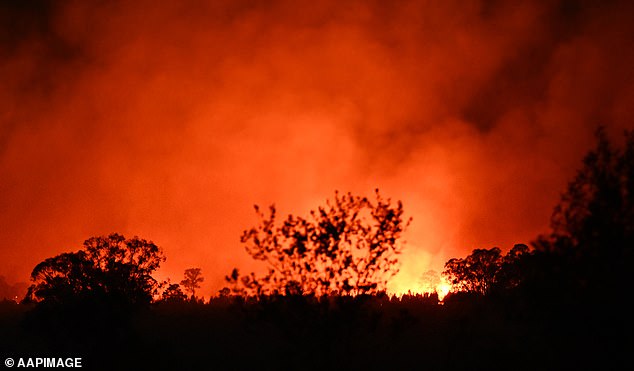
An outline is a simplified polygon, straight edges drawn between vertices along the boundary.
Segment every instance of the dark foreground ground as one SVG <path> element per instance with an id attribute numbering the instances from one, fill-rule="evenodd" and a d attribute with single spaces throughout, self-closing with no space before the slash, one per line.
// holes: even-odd
<path id="1" fill-rule="evenodd" d="M 0 304 L 0 358 L 13 357 L 81 357 L 84 369 L 113 370 L 340 370 L 394 369 L 417 370 L 559 370 L 628 369 L 633 362 L 631 305 L 603 298 L 598 293 L 594 300 L 573 298 L 564 299 L 538 300 L 521 297 L 488 298 L 460 295 L 449 297 L 442 306 L 434 298 L 406 296 L 399 300 L 385 296 L 356 298 L 342 297 L 323 298 L 289 297 L 266 298 L 258 301 L 232 298 L 216 299 L 208 304 L 186 303 L 164 303 L 141 309 L 125 309 L 112 305 L 83 304 L 70 307 L 55 306 L 34 308 L 6 301 Z"/>

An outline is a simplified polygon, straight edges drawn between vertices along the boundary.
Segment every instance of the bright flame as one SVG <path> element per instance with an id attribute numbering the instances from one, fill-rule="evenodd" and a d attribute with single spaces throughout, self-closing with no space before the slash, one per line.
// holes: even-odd
<path id="1" fill-rule="evenodd" d="M 430 285 L 429 283 L 422 280 L 418 280 L 409 282 L 401 281 L 390 290 L 388 290 L 389 293 L 400 297 L 404 295 L 429 294 L 436 293 L 438 294 L 438 298 L 441 302 L 451 290 L 452 287 L 450 283 L 443 278 L 440 278 L 439 282 L 434 285 Z"/>
<path id="2" fill-rule="evenodd" d="M 437 285 L 436 290 L 437 293 L 440 301 L 441 300 L 442 301 L 446 295 L 450 292 L 451 288 L 451 286 L 448 282 L 444 281 Z"/>

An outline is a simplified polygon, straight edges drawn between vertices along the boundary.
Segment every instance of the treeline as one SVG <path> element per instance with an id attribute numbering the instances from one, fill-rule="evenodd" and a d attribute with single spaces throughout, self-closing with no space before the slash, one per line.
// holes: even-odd
<path id="1" fill-rule="evenodd" d="M 536 238 L 530 245 L 517 244 L 504 255 L 498 247 L 476 249 L 467 257 L 449 259 L 442 274 L 451 283 L 453 291 L 486 295 L 507 290 L 523 289 L 563 294 L 580 290 L 617 293 L 632 283 L 631 267 L 634 244 L 634 133 L 626 133 L 624 147 L 613 146 L 601 128 L 597 133 L 597 145 L 584 158 L 583 165 L 569 184 L 552 216 L 550 233 Z M 386 199 L 376 190 L 374 199 L 336 192 L 334 198 L 305 217 L 288 216 L 280 222 L 273 204 L 267 214 L 255 205 L 260 221 L 255 227 L 245 230 L 241 239 L 248 253 L 268 267 L 268 272 L 262 276 L 243 274 L 236 268 L 226 277 L 227 287 L 211 296 L 313 295 L 375 295 L 385 292 L 388 280 L 398 272 L 398 258 L 404 248 L 399 239 L 412 220 L 404 218 L 403 204 Z M 124 302 L 131 305 L 146 304 L 156 300 L 177 301 L 194 297 L 203 279 L 200 268 L 189 268 L 180 284 L 157 281 L 151 276 L 165 259 L 162 250 L 152 242 L 136 237 L 128 239 L 118 234 L 87 239 L 82 250 L 46 259 L 34 268 L 25 302 L 61 303 L 99 298 Z"/>
<path id="2" fill-rule="evenodd" d="M 41 355 L 82 357 L 85 368 L 98 370 L 251 369 L 419 369 L 452 370 L 619 369 L 629 358 L 632 322 L 623 297 L 607 300 L 600 295 L 589 299 L 571 300 L 558 297 L 544 302 L 520 295 L 486 296 L 464 293 L 449 295 L 441 306 L 434 295 L 392 297 L 385 295 L 331 296 L 281 295 L 246 298 L 238 296 L 215 298 L 204 304 L 199 302 L 158 303 L 131 311 L 113 307 L 107 309 L 85 302 L 80 306 L 37 306 L 33 308 L 8 302 L 0 306 L 2 314 L 0 345 L 4 354 L 15 356 Z"/>
<path id="3" fill-rule="evenodd" d="M 454 287 L 441 303 L 436 293 L 398 297 L 385 295 L 386 282 L 395 274 L 402 245 L 399 239 L 411 220 L 404 219 L 402 203 L 383 198 L 377 190 L 374 199 L 339 193 L 305 218 L 290 215 L 279 223 L 274 205 L 265 213 L 255 206 L 261 223 L 243 233 L 242 240 L 249 255 L 270 267 L 265 275 L 242 274 L 236 268 L 226 276 L 227 286 L 204 304 L 195 294 L 203 279 L 200 268 L 188 269 L 180 284 L 156 281 L 151 275 L 165 259 L 162 250 L 152 242 L 136 237 L 128 239 L 118 234 L 87 239 L 81 250 L 47 259 L 34 268 L 28 292 L 21 305 L 6 300 L 1 306 L 1 348 L 15 354 L 36 352 L 85 356 L 90 367 L 105 369 L 247 369 L 258 368 L 295 369 L 349 368 L 512 369 L 593 369 L 618 368 L 625 361 L 633 338 L 630 300 L 634 241 L 634 134 L 626 133 L 624 147 L 611 144 L 603 130 L 597 132 L 597 146 L 587 154 L 579 171 L 567 187 L 553 213 L 550 233 L 538 237 L 529 245 L 517 244 L 504 255 L 500 248 L 476 249 L 466 257 L 449 259 L 442 274 Z"/>

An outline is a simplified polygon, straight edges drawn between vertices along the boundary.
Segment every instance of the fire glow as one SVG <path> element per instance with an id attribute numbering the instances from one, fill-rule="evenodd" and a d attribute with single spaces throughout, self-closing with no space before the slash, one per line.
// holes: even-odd
<path id="1" fill-rule="evenodd" d="M 151 239 L 164 248 L 168 259 L 160 275 L 178 281 L 187 267 L 200 266 L 206 276 L 201 292 L 216 293 L 233 266 L 257 269 L 238 241 L 242 231 L 255 223 L 251 204 L 277 204 L 282 212 L 300 214 L 319 205 L 336 190 L 367 195 L 379 187 L 385 196 L 403 201 L 406 214 L 413 217 L 399 273 L 389 285 L 391 293 L 420 292 L 420 275 L 430 269 L 441 271 L 445 260 L 476 249 L 525 243 L 546 229 L 553 204 L 591 141 L 597 123 L 609 122 L 617 131 L 633 123 L 634 52 L 631 46 L 634 24 L 626 19 L 633 11 L 631 2 L 614 2 L 589 9 L 548 2 L 421 2 L 314 1 L 298 6 L 293 2 L 275 1 L 253 4 L 230 1 L 157 3 L 148 1 L 70 2 L 53 2 L 45 9 L 2 7 L 1 20 L 9 26 L 2 32 L 0 106 L 0 273 L 17 281 L 26 281 L 33 266 L 49 256 L 78 249 L 85 238 L 116 232 Z M 449 288 L 437 286 L 440 295 Z"/>

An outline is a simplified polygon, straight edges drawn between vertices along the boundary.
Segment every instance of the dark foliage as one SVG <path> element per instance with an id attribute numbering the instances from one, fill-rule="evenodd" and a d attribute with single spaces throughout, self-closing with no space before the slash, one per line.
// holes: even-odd
<path id="1" fill-rule="evenodd" d="M 190 296 L 192 300 L 196 300 L 195 292 L 196 294 L 196 289 L 201 287 L 200 284 L 204 281 L 204 277 L 202 277 L 202 272 L 200 268 L 190 268 L 186 270 L 184 274 L 185 278 L 180 283 L 191 296 Z"/>
<path id="2" fill-rule="evenodd" d="M 103 369 L 113 369 L 110 359 L 120 357 L 132 359 L 136 354 L 136 341 L 133 323 L 137 317 L 148 314 L 149 306 L 161 285 L 151 275 L 165 259 L 160 248 L 151 242 L 135 237 L 127 239 L 117 233 L 107 236 L 90 238 L 84 242 L 83 249 L 73 253 L 65 253 L 45 260 L 35 267 L 31 275 L 32 283 L 25 299 L 19 306 L 19 328 L 12 328 L 19 336 L 6 349 L 14 349 L 14 354 L 26 356 L 40 355 L 77 356 L 92 358 L 84 367 L 91 369 L 98 365 Z"/>
<path id="3" fill-rule="evenodd" d="M 474 249 L 472 253 L 464 258 L 452 258 L 445 265 L 445 269 L 442 274 L 451 283 L 454 290 L 487 295 L 494 291 L 507 290 L 517 287 L 523 282 L 526 272 L 527 257 L 530 253 L 528 245 L 523 244 L 516 244 L 506 255 L 502 255 L 500 249 L 496 247 L 489 249 Z"/>
<path id="4" fill-rule="evenodd" d="M 146 311 L 133 313 L 126 321 L 116 326 L 97 324 L 85 327 L 83 332 L 69 332 L 65 322 L 54 328 L 33 326 L 33 315 L 14 303 L 2 310 L 1 335 L 0 345 L 9 355 L 48 354 L 82 356 L 86 368 L 100 370 L 129 370 L 218 369 L 223 370 L 290 369 L 312 370 L 337 369 L 527 370 L 596 369 L 618 369 L 629 360 L 627 340 L 632 338 L 626 329 L 624 301 L 616 300 L 610 302 L 594 297 L 572 300 L 558 299 L 547 303 L 527 300 L 521 295 L 500 296 L 460 293 L 449 295 L 441 306 L 435 296 L 405 296 L 401 298 L 377 295 L 315 297 L 303 296 L 218 297 L 205 304 L 187 301 L 156 303 Z M 83 319 L 82 314 L 74 313 L 76 321 Z"/>
<path id="5" fill-rule="evenodd" d="M 562 196 L 560 204 L 556 207 L 551 220 L 552 230 L 550 235 L 539 237 L 534 243 L 535 248 L 542 253 L 540 264 L 549 265 L 557 274 L 543 278 L 557 282 L 575 290 L 613 290 L 613 294 L 618 294 L 619 290 L 631 288 L 633 281 L 631 273 L 634 255 L 634 132 L 625 133 L 625 144 L 623 148 L 617 148 L 608 139 L 604 130 L 600 128 L 597 132 L 597 146 L 584 157 L 583 165 Z"/>
<path id="6" fill-rule="evenodd" d="M 541 236 L 534 242 L 532 251 L 525 245 L 516 245 L 504 258 L 498 248 L 473 250 L 472 254 L 464 258 L 454 258 L 447 262 L 443 274 L 450 279 L 456 289 L 485 295 L 495 291 L 516 289 L 521 290 L 527 295 L 537 295 L 536 300 L 545 300 L 554 296 L 583 296 L 593 293 L 602 293 L 607 296 L 615 296 L 632 287 L 633 280 L 632 275 L 634 240 L 634 133 L 625 133 L 625 148 L 616 148 L 608 139 L 603 129 L 598 129 L 596 148 L 589 152 L 584 159 L 582 167 L 562 195 L 560 203 L 555 207 L 552 218 L 552 232 L 546 236 Z"/>
<path id="7" fill-rule="evenodd" d="M 271 206 L 268 218 L 255 206 L 261 220 L 260 225 L 245 231 L 241 240 L 246 246 L 247 252 L 255 259 L 266 263 L 270 271 L 263 278 L 252 274 L 240 277 L 237 268 L 227 278 L 235 293 L 245 295 L 285 293 L 290 294 L 369 294 L 384 291 L 387 280 L 397 272 L 398 255 L 402 249 L 399 238 L 409 222 L 403 220 L 403 208 L 400 200 L 394 207 L 389 199 L 383 199 L 376 189 L 376 201 L 349 194 L 340 195 L 336 193 L 333 201 L 327 200 L 326 206 L 310 212 L 310 218 L 288 216 L 281 226 L 276 226 L 276 208 Z"/>
<path id="8" fill-rule="evenodd" d="M 34 269 L 31 275 L 32 285 L 29 287 L 25 302 L 44 302 L 50 304 L 61 304 L 83 300 L 105 300 L 132 304 L 150 304 L 159 287 L 159 283 L 151 276 L 165 259 L 160 248 L 153 243 L 137 237 L 128 239 L 118 234 L 112 234 L 108 236 L 92 237 L 84 242 L 83 249 L 74 253 L 64 253 L 39 263 Z"/>
<path id="9" fill-rule="evenodd" d="M 396 241 L 402 231 L 402 205 L 395 208 L 377 195 L 377 204 L 349 195 L 335 198 L 334 204 L 318 210 L 310 221 L 290 216 L 282 227 L 274 227 L 274 207 L 259 227 L 245 232 L 243 239 L 254 258 L 281 264 L 265 278 L 240 277 L 236 269 L 228 280 L 254 295 L 233 296 L 231 290 L 223 289 L 207 303 L 187 299 L 178 284 L 168 285 L 160 301 L 147 305 L 158 284 L 150 274 L 163 259 L 157 247 L 140 239 L 126 240 L 120 235 L 88 240 L 83 251 L 64 254 L 44 261 L 35 268 L 28 299 L 20 305 L 12 301 L 0 302 L 0 351 L 11 356 L 47 355 L 84 357 L 85 368 L 101 370 L 295 369 L 308 370 L 341 369 L 522 370 L 586 370 L 627 368 L 634 340 L 633 307 L 629 298 L 632 262 L 634 135 L 627 133 L 625 149 L 615 149 L 599 130 L 597 148 L 590 153 L 553 214 L 553 232 L 534 241 L 533 248 L 518 243 L 504 256 L 499 248 L 473 250 L 467 257 L 448 260 L 444 273 L 460 291 L 451 292 L 440 303 L 436 294 L 389 297 L 379 290 L 382 281 L 362 279 L 360 267 L 374 267 L 374 273 L 390 273 L 392 260 L 378 262 L 386 254 L 398 254 Z M 184 281 L 193 295 L 201 272 L 192 272 Z M 357 219 L 364 209 L 375 223 L 368 226 Z M 360 245 L 367 255 L 350 253 Z M 321 270 L 301 265 L 308 262 L 316 264 Z M 321 292 L 337 292 L 337 295 L 316 295 Z"/>
<path id="10" fill-rule="evenodd" d="M 472 254 L 463 259 L 461 258 L 453 258 L 446 263 L 443 275 L 447 278 L 454 288 L 461 291 L 476 292 L 485 295 L 493 288 L 496 281 L 496 277 L 502 261 L 501 250 L 496 247 L 491 249 L 477 249 L 473 250 Z"/>
<path id="11" fill-rule="evenodd" d="M 179 284 L 168 284 L 167 288 L 163 292 L 160 300 L 161 302 L 176 303 L 185 301 L 188 297 L 182 291 Z"/>

